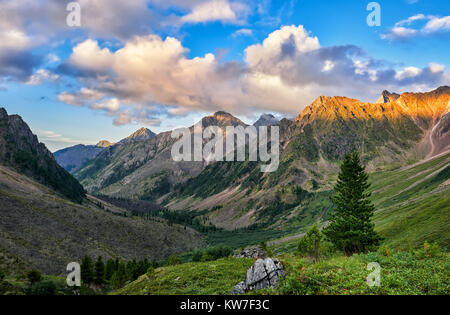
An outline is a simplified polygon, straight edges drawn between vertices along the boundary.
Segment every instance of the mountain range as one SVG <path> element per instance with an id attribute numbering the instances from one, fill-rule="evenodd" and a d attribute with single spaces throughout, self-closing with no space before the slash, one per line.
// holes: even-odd
<path id="1" fill-rule="evenodd" d="M 0 265 L 30 264 L 48 272 L 61 273 L 65 262 L 80 258 L 85 253 L 126 259 L 149 257 L 159 259 L 205 245 L 205 238 L 209 245 L 226 242 L 238 247 L 285 235 L 297 237 L 314 222 L 325 224 L 332 206 L 329 200 L 339 169 L 339 163 L 347 152 L 359 151 L 370 175 L 372 198 L 376 206 L 375 221 L 377 230 L 395 247 L 419 246 L 427 239 L 448 246 L 448 209 L 450 182 L 450 87 L 443 86 L 431 92 L 397 94 L 384 91 L 376 103 L 368 103 L 345 97 L 320 96 L 293 120 L 283 119 L 278 121 L 273 115 L 263 115 L 254 125 L 277 125 L 280 129 L 280 166 L 274 173 L 260 173 L 259 162 L 174 162 L 171 156 L 172 139 L 170 131 L 155 134 L 147 129 L 141 129 L 129 137 L 114 144 L 104 142 L 94 146 L 77 146 L 55 153 L 56 160 L 18 115 L 9 116 L 4 109 L 0 109 L 0 208 L 2 214 L 0 225 Z M 218 112 L 200 120 L 202 126 L 248 126 L 230 113 Z M 158 207 L 181 225 L 168 225 L 164 216 L 145 219 L 129 215 L 147 208 Z M 73 176 L 57 164 L 57 160 L 66 167 L 73 171 Z"/>

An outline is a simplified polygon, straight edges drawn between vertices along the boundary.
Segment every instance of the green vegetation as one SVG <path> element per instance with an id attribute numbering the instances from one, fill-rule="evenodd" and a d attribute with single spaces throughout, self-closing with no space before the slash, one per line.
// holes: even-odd
<path id="1" fill-rule="evenodd" d="M 287 277 L 276 292 L 282 294 L 308 295 L 309 294 L 332 295 L 389 294 L 396 295 L 400 294 L 413 295 L 431 294 L 446 295 L 450 293 L 450 277 L 448 271 L 450 267 L 449 254 L 440 252 L 435 245 L 433 251 L 426 247 L 417 251 L 391 253 L 385 247 L 376 252 L 372 252 L 365 254 L 354 255 L 350 257 L 342 256 L 337 256 L 315 263 L 309 259 L 300 259 L 293 256 L 287 256 L 281 259 L 287 268 L 288 273 Z M 373 270 L 367 270 L 367 265 L 372 262 L 376 262 L 381 266 L 380 279 L 381 285 L 370 287 L 365 280 Z"/>
<path id="2" fill-rule="evenodd" d="M 227 246 L 219 245 L 220 246 L 216 246 L 208 248 L 204 250 L 199 250 L 193 253 L 192 260 L 193 262 L 208 261 L 213 261 L 222 258 L 230 256 L 233 252 L 231 248 Z"/>
<path id="3" fill-rule="evenodd" d="M 195 294 L 199 295 L 206 294 L 229 294 L 237 283 L 244 279 L 248 268 L 253 265 L 253 259 L 223 258 L 215 261 L 186 263 L 174 266 L 161 267 L 154 270 L 153 276 L 143 275 L 136 281 L 129 284 L 112 294 L 148 295 L 146 294 L 165 294 L 173 295 L 180 294 Z"/>

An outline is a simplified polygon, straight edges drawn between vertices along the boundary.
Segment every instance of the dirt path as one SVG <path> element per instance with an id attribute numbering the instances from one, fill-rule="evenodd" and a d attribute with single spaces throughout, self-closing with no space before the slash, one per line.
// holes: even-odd
<path id="1" fill-rule="evenodd" d="M 395 195 L 390 198 L 392 198 L 397 196 L 404 192 L 409 190 L 415 187 L 425 181 L 433 177 L 445 169 L 449 165 L 444 165 L 444 166 L 437 170 L 420 180 L 419 180 L 411 185 L 405 189 L 402 190 Z"/>
<path id="2" fill-rule="evenodd" d="M 432 157 L 435 149 L 435 144 L 433 139 L 433 135 L 435 131 L 435 129 L 439 126 L 440 122 L 441 121 L 438 121 L 431 131 L 429 136 L 431 147 L 430 153 L 425 157 L 428 158 Z"/>

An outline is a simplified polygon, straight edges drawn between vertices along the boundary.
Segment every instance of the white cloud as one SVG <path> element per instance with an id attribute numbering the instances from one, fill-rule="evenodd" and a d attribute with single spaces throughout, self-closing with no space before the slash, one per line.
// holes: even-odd
<path id="1" fill-rule="evenodd" d="M 113 99 L 108 99 L 101 102 L 95 103 L 90 106 L 92 109 L 99 110 L 105 110 L 111 113 L 117 112 L 120 108 L 120 101 L 116 98 L 111 98 Z"/>
<path id="2" fill-rule="evenodd" d="M 100 72 L 110 67 L 113 60 L 113 56 L 109 49 L 105 48 L 101 49 L 98 45 L 97 41 L 89 39 L 77 45 L 73 48 L 73 52 L 69 59 L 69 63 L 73 65 L 82 69 L 87 69 Z"/>
<path id="3" fill-rule="evenodd" d="M 184 23 L 193 23 L 215 21 L 223 21 L 223 22 L 236 20 L 237 17 L 235 13 L 232 9 L 228 1 L 224 0 L 213 0 L 207 2 L 201 3 L 193 8 L 192 12 L 182 17 L 181 20 Z"/>
<path id="4" fill-rule="evenodd" d="M 60 149 L 79 144 L 94 144 L 94 143 L 85 139 L 81 140 L 79 139 L 75 139 L 60 134 L 54 131 L 48 130 L 37 130 L 36 133 L 38 137 L 40 142 L 44 142 L 50 151 L 54 152 Z"/>
<path id="5" fill-rule="evenodd" d="M 59 79 L 59 75 L 54 73 L 52 73 L 45 69 L 40 69 L 35 72 L 35 73 L 31 75 L 26 84 L 31 85 L 39 85 L 44 81 L 55 81 Z"/>
<path id="6" fill-rule="evenodd" d="M 411 78 L 416 77 L 422 73 L 422 71 L 420 68 L 414 67 L 407 67 L 401 70 L 396 73 L 395 78 L 398 80 L 402 80 L 406 78 Z"/>
<path id="7" fill-rule="evenodd" d="M 450 16 L 440 17 L 435 16 L 431 15 L 418 14 L 405 19 L 398 22 L 384 34 L 381 34 L 381 38 L 390 40 L 407 39 L 417 36 L 426 36 L 437 33 L 442 32 L 446 32 L 450 30 Z M 427 21 L 425 25 L 419 28 L 415 28 L 411 25 L 418 21 Z"/>
<path id="8" fill-rule="evenodd" d="M 233 37 L 244 36 L 251 36 L 253 35 L 253 31 L 251 29 L 245 28 L 241 28 L 243 29 L 240 29 L 236 31 L 232 34 Z"/>
<path id="9" fill-rule="evenodd" d="M 318 38 L 313 36 L 301 26 L 285 26 L 268 35 L 262 43 L 249 46 L 244 52 L 244 63 L 234 62 L 222 63 L 212 54 L 191 58 L 187 57 L 187 50 L 178 39 L 171 37 L 163 39 L 157 35 L 139 36 L 126 41 L 122 47 L 115 51 L 105 48 L 101 49 L 97 41 L 88 40 L 75 47 L 69 61 L 75 67 L 79 67 L 86 71 L 92 71 L 94 75 L 89 77 L 77 77 L 85 87 L 77 92 L 66 92 L 59 94 L 60 101 L 79 106 L 89 106 L 93 109 L 106 111 L 114 120 L 115 125 L 132 123 L 159 124 L 161 115 L 184 115 L 192 111 L 210 112 L 218 110 L 225 110 L 235 114 L 247 114 L 260 110 L 296 114 L 305 106 L 309 104 L 319 95 L 348 95 L 366 99 L 374 96 L 384 89 L 411 90 L 436 86 L 445 80 L 445 66 L 433 63 L 424 68 L 406 67 L 398 70 L 386 62 L 373 59 L 356 46 L 339 46 L 321 47 Z M 79 47 L 88 47 L 80 53 Z"/>
<path id="10" fill-rule="evenodd" d="M 450 29 L 450 16 L 446 16 L 441 18 L 436 17 L 432 17 L 427 23 L 423 29 L 423 32 L 428 33 L 433 33 L 441 31 L 449 31 Z"/>

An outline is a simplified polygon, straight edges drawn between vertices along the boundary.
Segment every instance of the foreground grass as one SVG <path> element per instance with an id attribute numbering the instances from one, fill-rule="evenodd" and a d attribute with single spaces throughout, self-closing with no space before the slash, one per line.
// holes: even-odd
<path id="1" fill-rule="evenodd" d="M 270 289 L 250 293 L 263 294 L 306 295 L 425 295 L 450 295 L 450 255 L 435 249 L 431 245 L 429 250 L 422 249 L 414 251 L 392 253 L 390 249 L 383 247 L 378 252 L 356 255 L 349 257 L 339 255 L 316 262 L 308 258 L 302 258 L 289 253 L 278 256 L 285 268 L 287 275 L 277 290 Z M 152 274 L 142 276 L 137 280 L 112 293 L 116 295 L 173 295 L 177 294 L 188 295 L 229 294 L 235 285 L 244 279 L 248 268 L 253 265 L 254 261 L 250 259 L 225 258 L 216 261 L 184 264 L 159 268 Z M 367 265 L 372 262 L 376 262 L 381 266 L 380 275 L 381 283 L 380 287 L 369 287 L 366 279 L 373 270 L 367 270 Z"/>
<path id="2" fill-rule="evenodd" d="M 127 285 L 112 294 L 125 295 L 186 295 L 190 294 L 197 295 L 202 295 L 229 294 L 235 285 L 244 279 L 248 268 L 254 264 L 252 259 L 223 258 L 216 261 L 208 262 L 189 263 L 173 266 L 162 267 L 155 270 L 154 275 L 143 275 L 137 280 Z"/>
<path id="3" fill-rule="evenodd" d="M 307 259 L 284 258 L 288 271 L 287 277 L 275 293 L 282 294 L 305 295 L 438 295 L 450 295 L 450 265 L 449 254 L 444 253 L 433 256 L 428 255 L 422 251 L 393 253 L 387 256 L 381 252 L 356 255 L 349 257 L 341 256 L 327 259 L 317 263 L 313 263 Z M 380 286 L 369 287 L 366 280 L 373 270 L 367 270 L 367 265 L 372 262 L 377 262 L 380 266 Z"/>

